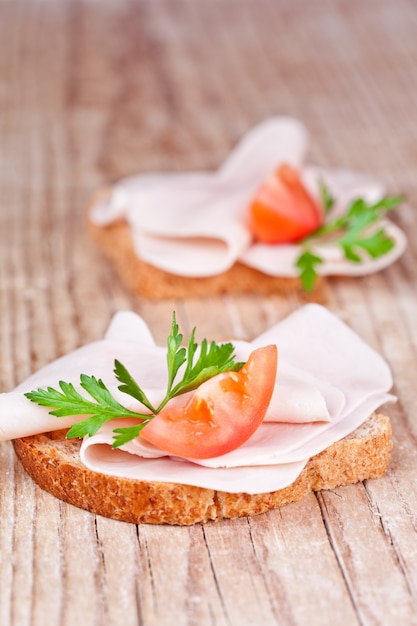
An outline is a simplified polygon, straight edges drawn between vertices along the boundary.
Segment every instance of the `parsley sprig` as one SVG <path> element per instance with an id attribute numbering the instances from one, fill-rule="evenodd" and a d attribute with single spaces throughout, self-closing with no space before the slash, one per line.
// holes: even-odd
<path id="1" fill-rule="evenodd" d="M 354 263 L 361 263 L 363 259 L 359 252 L 364 252 L 372 258 L 377 258 L 386 254 L 396 245 L 393 240 L 386 232 L 383 226 L 375 229 L 377 223 L 385 213 L 397 207 L 404 199 L 399 196 L 384 198 L 377 202 L 372 204 L 361 198 L 354 200 L 349 206 L 344 214 L 332 219 L 332 212 L 336 202 L 325 185 L 320 183 L 321 200 L 325 216 L 325 223 L 301 242 L 301 252 L 296 261 L 296 266 L 303 286 L 306 291 L 312 291 L 318 275 L 318 267 L 324 262 L 313 246 L 318 242 L 328 242 L 335 243 L 340 246 L 346 259 Z"/>
<path id="2" fill-rule="evenodd" d="M 183 336 L 180 332 L 174 311 L 172 321 L 171 330 L 167 342 L 167 358 L 168 378 L 167 389 L 164 397 L 158 406 L 154 407 L 139 384 L 134 379 L 123 364 L 116 359 L 114 363 L 114 372 L 116 379 L 121 383 L 117 389 L 139 401 L 148 409 L 149 413 L 128 410 L 115 400 L 102 380 L 81 373 L 80 385 L 93 400 L 87 399 L 76 390 L 72 383 L 59 381 L 60 391 L 50 387 L 23 394 L 30 400 L 42 406 L 53 408 L 50 414 L 58 417 L 84 415 L 90 416 L 72 425 L 67 434 L 68 438 L 92 436 L 109 420 L 124 418 L 135 418 L 139 422 L 133 426 L 116 428 L 113 447 L 118 447 L 137 437 L 144 426 L 165 407 L 168 402 L 174 397 L 194 390 L 204 382 L 218 374 L 227 371 L 240 371 L 243 362 L 235 362 L 234 347 L 232 343 L 216 344 L 213 340 L 210 344 L 203 338 L 197 360 L 198 345 L 195 340 L 195 327 L 192 331 L 186 347 L 182 346 Z M 177 381 L 182 365 L 185 365 L 181 378 Z"/>

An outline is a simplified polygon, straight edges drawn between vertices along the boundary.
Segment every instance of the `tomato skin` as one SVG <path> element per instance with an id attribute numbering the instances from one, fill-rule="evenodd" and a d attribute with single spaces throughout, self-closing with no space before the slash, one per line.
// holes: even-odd
<path id="1" fill-rule="evenodd" d="M 255 238 L 260 242 L 272 244 L 284 244 L 298 241 L 316 230 L 323 223 L 323 215 L 319 206 L 304 186 L 297 170 L 287 164 L 283 164 L 276 171 L 273 176 L 263 183 L 254 198 L 249 208 L 249 227 Z"/>
<path id="2" fill-rule="evenodd" d="M 239 447 L 255 432 L 263 420 L 271 399 L 275 383 L 277 364 L 277 348 L 274 344 L 254 350 L 246 363 L 239 372 L 226 372 L 209 379 L 198 388 L 183 407 L 168 405 L 142 429 L 140 437 L 172 455 L 198 459 L 217 457 Z"/>

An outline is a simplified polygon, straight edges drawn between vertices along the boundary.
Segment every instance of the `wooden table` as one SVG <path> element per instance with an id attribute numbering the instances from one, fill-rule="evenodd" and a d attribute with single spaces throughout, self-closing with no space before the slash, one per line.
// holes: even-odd
<path id="1" fill-rule="evenodd" d="M 368 172 L 383 181 L 390 193 L 404 193 L 408 202 L 396 212 L 395 221 L 409 233 L 409 247 L 402 259 L 384 272 L 361 279 L 328 279 L 325 285 L 326 305 L 386 358 L 392 369 L 399 401 L 387 409 L 392 419 L 395 445 L 391 467 L 384 478 L 315 495 L 259 517 L 184 527 L 138 526 L 100 518 L 59 501 L 39 489 L 22 470 L 8 441 L 0 445 L 0 625 L 5 626 L 226 625 L 408 625 L 417 623 L 417 319 L 417 217 L 417 5 L 411 0 L 366 0 L 359 2 L 320 0 L 129 0 L 2 0 L 0 7 L 0 391 L 8 391 L 39 367 L 85 343 L 100 338 L 115 310 L 131 309 L 143 315 L 159 343 L 163 343 L 173 307 L 184 329 L 197 325 L 200 336 L 252 338 L 300 305 L 298 297 L 225 297 L 154 302 L 129 295 L 89 241 L 84 228 L 85 207 L 93 190 L 128 174 L 155 170 L 180 171 L 216 168 L 247 129 L 273 114 L 290 114 L 302 120 L 311 131 L 311 162 Z"/>

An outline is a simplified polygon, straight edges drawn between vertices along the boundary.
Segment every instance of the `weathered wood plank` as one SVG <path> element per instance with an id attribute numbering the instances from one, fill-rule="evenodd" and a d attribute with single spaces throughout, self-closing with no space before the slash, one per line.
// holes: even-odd
<path id="1" fill-rule="evenodd" d="M 317 502 L 314 496 L 309 496 L 301 503 L 295 503 L 284 508 L 252 519 L 232 522 L 220 522 L 214 526 L 206 526 L 205 533 L 225 606 L 231 623 L 238 623 L 240 616 L 244 615 L 247 624 L 257 624 L 262 617 L 262 622 L 268 624 L 307 624 L 309 619 L 318 624 L 327 623 L 328 613 L 327 599 L 331 594 L 334 623 L 343 618 L 343 623 L 357 625 L 357 621 L 341 575 L 328 541 Z M 231 523 L 233 526 L 234 543 L 230 542 Z"/>
<path id="2" fill-rule="evenodd" d="M 210 623 L 222 625 L 228 623 L 224 610 L 221 594 L 212 565 L 210 555 L 205 544 L 203 531 L 200 524 L 190 528 L 150 526 L 143 525 L 138 530 L 138 540 L 142 566 L 145 576 L 138 578 L 137 582 L 143 623 L 168 625 L 174 622 L 182 625 L 189 624 Z"/>
<path id="3" fill-rule="evenodd" d="M 379 510 L 371 507 L 365 490 L 355 486 L 336 489 L 332 492 L 324 492 L 319 498 L 332 545 L 349 589 L 359 620 L 360 624 L 416 624 L 415 602 L 396 551 L 392 549 L 389 532 L 384 525 L 384 519 Z"/>
<path id="4" fill-rule="evenodd" d="M 60 581 L 62 587 L 63 599 L 59 624 L 67 626 L 83 619 L 86 623 L 97 624 L 105 622 L 105 606 L 103 600 L 103 587 L 104 583 L 102 554 L 98 544 L 95 516 L 69 505 L 62 507 L 62 519 L 60 525 L 60 531 L 62 539 L 62 575 Z M 45 603 L 44 610 L 49 605 Z"/>
<path id="5" fill-rule="evenodd" d="M 50 497 L 46 492 L 36 489 L 35 496 L 35 504 L 36 508 L 33 515 L 33 560 L 28 559 L 27 567 L 31 567 L 33 571 L 32 611 L 31 618 L 34 624 L 41 626 L 47 620 L 56 624 L 60 621 L 65 589 L 64 563 L 62 557 L 62 528 L 61 503 Z"/>
<path id="6" fill-rule="evenodd" d="M 1 623 L 7 624 L 11 623 L 11 615 L 12 593 L 14 573 L 13 560 L 13 532 L 15 517 L 14 458 L 14 454 L 12 446 L 9 442 L 1 442 L 0 447 L 0 545 L 0 579 L 2 583 L 0 586 L 0 617 Z"/>

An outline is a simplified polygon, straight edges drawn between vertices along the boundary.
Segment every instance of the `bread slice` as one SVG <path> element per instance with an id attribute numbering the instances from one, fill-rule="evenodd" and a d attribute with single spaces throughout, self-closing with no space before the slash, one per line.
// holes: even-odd
<path id="1" fill-rule="evenodd" d="M 209 296 L 230 293 L 257 293 L 267 295 L 278 293 L 288 293 L 295 292 L 305 300 L 323 301 L 321 286 L 323 280 L 320 276 L 316 282 L 314 290 L 308 294 L 304 291 L 299 278 L 272 277 L 238 262 L 227 271 L 218 275 L 207 277 L 185 277 L 169 273 L 149 264 L 138 257 L 134 249 L 133 242 L 129 227 L 125 220 L 118 220 L 106 226 L 100 226 L 88 219 L 87 228 L 90 236 L 113 265 L 125 286 L 134 293 L 152 299 L 171 299 L 189 297 Z M 102 197 L 105 192 L 100 192 Z M 100 195 L 95 199 L 96 203 Z"/>
<path id="2" fill-rule="evenodd" d="M 29 474 L 39 486 L 62 500 L 100 515 L 132 523 L 148 523 L 189 525 L 199 522 L 256 515 L 298 500 L 312 491 L 328 489 L 382 476 L 388 467 L 392 445 L 392 436 L 389 418 L 384 415 L 374 413 L 367 421 L 352 433 L 309 460 L 305 468 L 293 484 L 283 489 L 269 493 L 252 495 L 245 493 L 235 494 L 198 487 L 172 483 L 152 482 L 118 478 L 94 472 L 84 467 L 79 460 L 80 440 L 65 439 L 65 431 L 61 431 L 26 437 L 13 442 L 16 454 Z"/>

